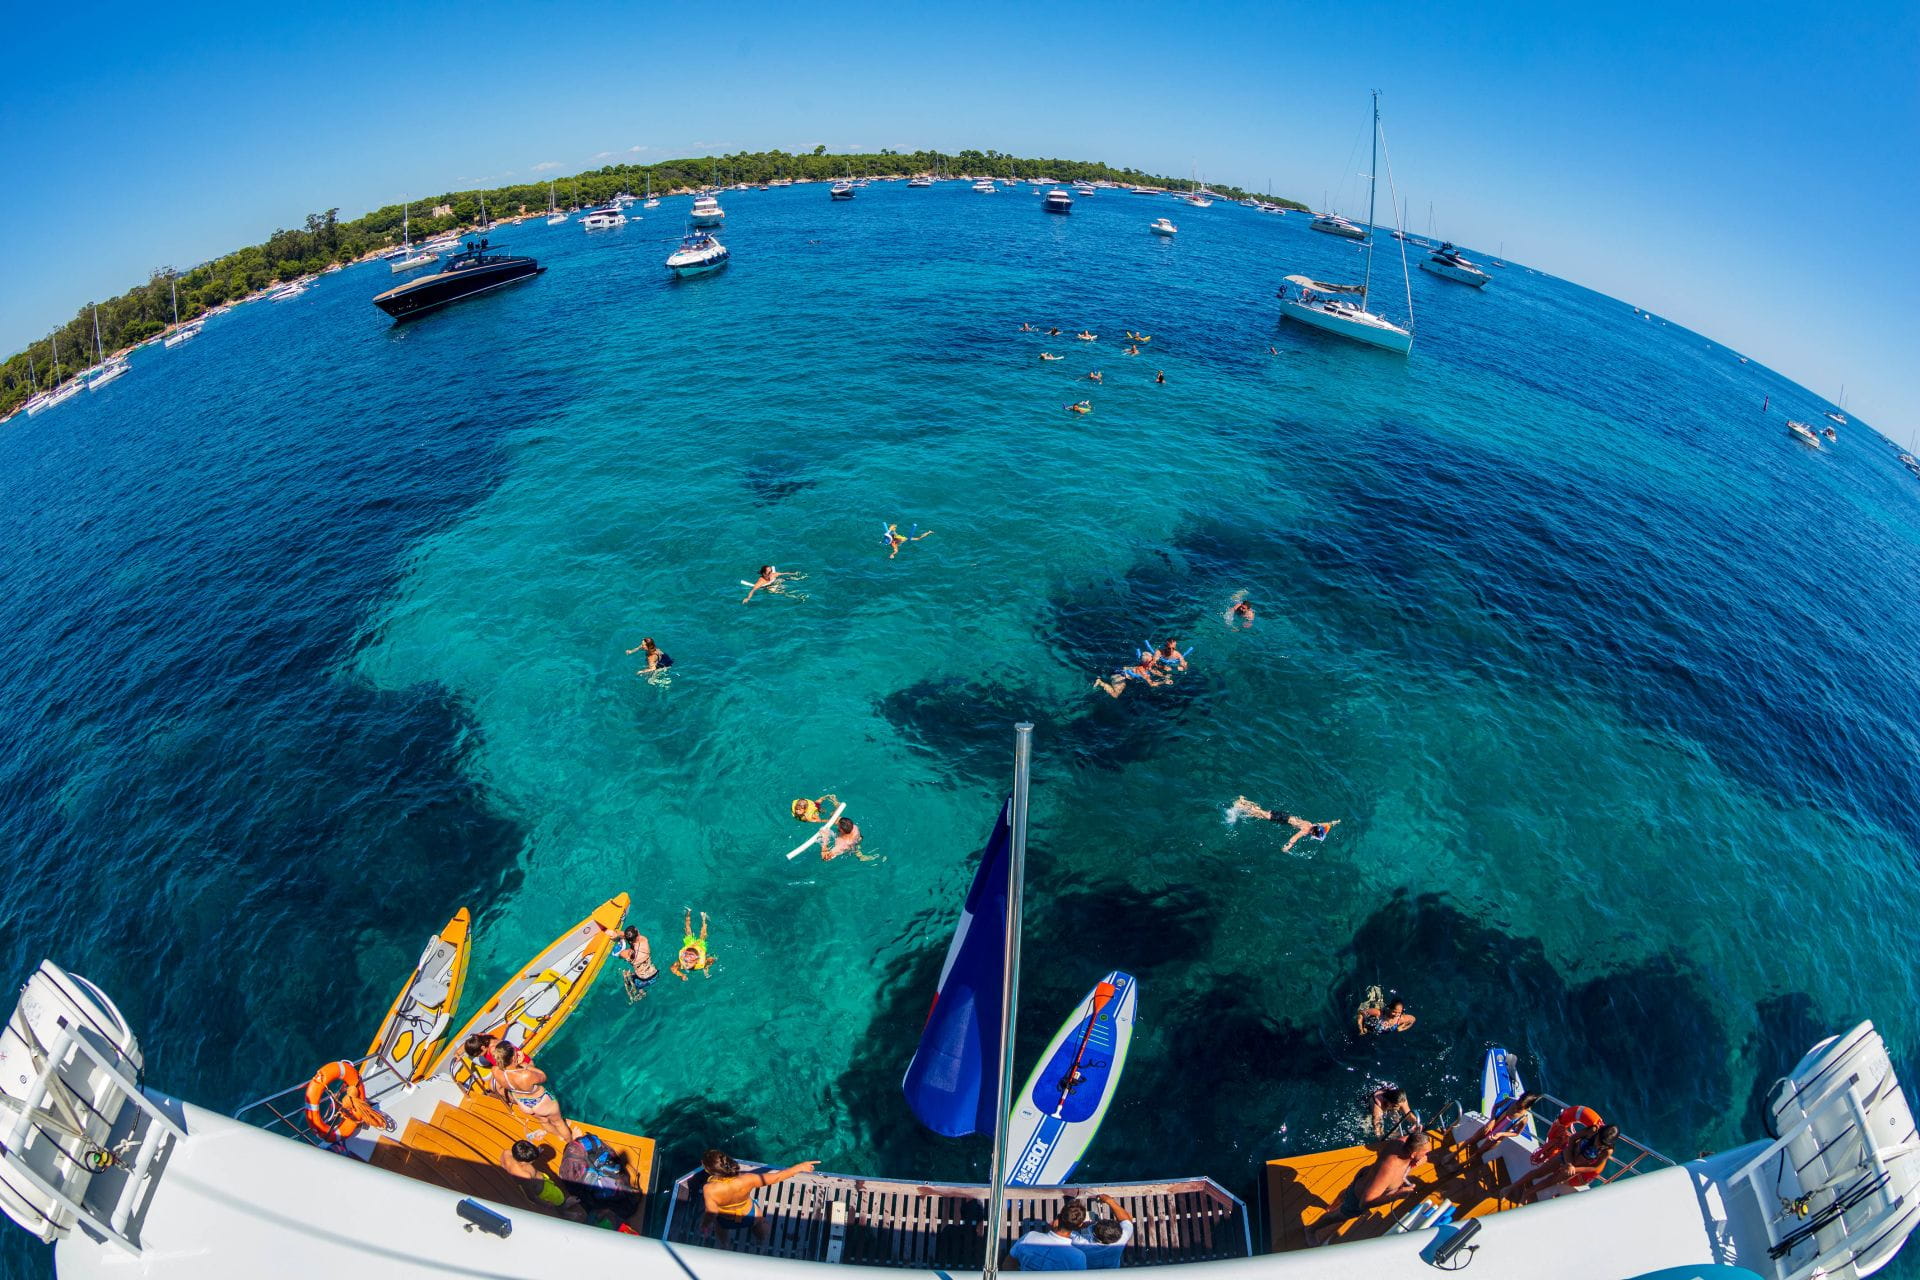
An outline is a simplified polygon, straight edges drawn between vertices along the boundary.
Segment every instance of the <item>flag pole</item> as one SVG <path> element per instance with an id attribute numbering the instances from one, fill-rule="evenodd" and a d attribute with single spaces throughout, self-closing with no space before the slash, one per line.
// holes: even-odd
<path id="1" fill-rule="evenodd" d="M 1011 805 L 1010 842 L 1002 994 L 1001 1050 L 986 1248 L 983 1269 L 984 1280 L 996 1280 L 999 1270 L 999 1245 L 1003 1230 L 1005 1206 L 1005 1153 L 1008 1141 L 1015 1048 L 1014 1037 L 1016 1018 L 1027 823 L 1032 723 L 1016 724 L 1014 783 Z"/>

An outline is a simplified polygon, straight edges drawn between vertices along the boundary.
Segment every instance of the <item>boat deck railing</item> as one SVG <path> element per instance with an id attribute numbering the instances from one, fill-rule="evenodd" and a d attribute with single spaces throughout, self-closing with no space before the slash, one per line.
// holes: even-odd
<path id="1" fill-rule="evenodd" d="M 305 1119 L 307 1081 L 302 1081 L 242 1106 L 234 1114 L 235 1119 L 272 1131 L 280 1132 L 317 1147 L 324 1147 L 328 1144 L 312 1132 Z M 369 1055 L 354 1061 L 354 1066 L 363 1078 L 371 1075 L 376 1058 Z M 386 1092 L 370 1094 L 370 1100 L 377 1106 Z"/>
<path id="2" fill-rule="evenodd" d="M 1626 1134 L 1623 1130 L 1602 1174 L 1593 1181 L 1596 1185 L 1609 1183 L 1658 1167 L 1676 1167 L 1677 1162 Z M 1571 1105 L 1558 1097 L 1543 1093 L 1541 1104 L 1534 1109 L 1535 1125 L 1542 1141 L 1553 1118 Z M 1458 1102 L 1450 1102 L 1438 1114 L 1436 1129 L 1444 1134 L 1453 1131 L 1464 1111 Z"/>
<path id="3" fill-rule="evenodd" d="M 803 1174 L 754 1192 L 754 1216 L 736 1225 L 708 1220 L 700 1193 L 706 1174 L 696 1169 L 676 1181 L 662 1234 L 667 1243 L 721 1248 L 761 1256 L 929 1270 L 979 1270 L 984 1262 L 989 1190 L 984 1185 L 933 1183 L 818 1172 Z M 1044 1188 L 1008 1187 L 1000 1256 L 1025 1232 L 1054 1218 L 1065 1198 L 1110 1195 L 1135 1219 L 1134 1238 L 1123 1254 L 1122 1265 L 1135 1266 L 1250 1257 L 1250 1224 L 1244 1203 L 1209 1178 Z"/>

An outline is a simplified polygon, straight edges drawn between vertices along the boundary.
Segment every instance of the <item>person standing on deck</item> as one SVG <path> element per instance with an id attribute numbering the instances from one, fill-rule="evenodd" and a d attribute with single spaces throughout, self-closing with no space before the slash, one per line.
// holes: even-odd
<path id="1" fill-rule="evenodd" d="M 705 1212 L 701 1229 L 710 1233 L 716 1229 L 729 1233 L 751 1224 L 756 1240 L 764 1240 L 770 1232 L 771 1222 L 753 1201 L 754 1191 L 812 1171 L 818 1166 L 818 1160 L 807 1160 L 780 1170 L 769 1168 L 744 1171 L 732 1157 L 717 1149 L 708 1149 L 701 1160 L 705 1178 L 701 1193 Z"/>

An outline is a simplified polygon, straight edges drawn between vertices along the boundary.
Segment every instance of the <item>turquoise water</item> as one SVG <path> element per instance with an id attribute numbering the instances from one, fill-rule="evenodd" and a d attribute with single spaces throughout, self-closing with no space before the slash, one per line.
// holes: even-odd
<path id="1" fill-rule="evenodd" d="M 898 1094 L 958 902 L 1009 778 L 1013 721 L 1038 726 L 1020 1072 L 1095 978 L 1117 966 L 1140 977 L 1139 1026 L 1121 1095 L 1081 1175 L 1117 1179 L 1205 1173 L 1248 1195 L 1259 1159 L 1353 1140 L 1365 1081 L 1398 1079 L 1424 1109 L 1474 1094 L 1485 1044 L 1516 1048 L 1529 1077 L 1680 1158 L 1757 1134 L 1756 1097 L 1817 1038 L 1870 1015 L 1911 1065 L 1917 983 L 1905 958 L 1920 911 L 1919 487 L 1864 425 L 1817 455 L 1787 438 L 1780 411 L 1818 421 L 1823 401 L 1695 334 L 1515 264 L 1482 294 L 1415 272 L 1418 345 L 1402 360 L 1274 322 L 1279 277 L 1357 272 L 1354 248 L 1285 218 L 1107 193 L 1051 218 L 1026 191 L 986 199 L 958 184 L 829 202 L 822 188 L 727 194 L 729 270 L 676 284 L 661 271 L 685 199 L 612 233 L 521 225 L 497 238 L 551 268 L 537 281 L 396 329 L 366 301 L 391 281 L 377 264 L 326 277 L 302 300 L 243 308 L 109 387 L 3 432 L 0 814 L 19 886 L 0 908 L 0 958 L 20 977 L 44 954 L 103 983 L 142 1032 L 155 1085 L 227 1110 L 363 1046 L 426 937 L 463 904 L 477 915 L 469 1008 L 557 932 L 620 889 L 664 959 L 685 905 L 711 913 L 717 978 L 662 982 L 638 1008 L 604 983 L 544 1059 L 570 1111 L 661 1138 L 667 1177 L 709 1144 L 873 1174 L 981 1175 L 987 1148 L 920 1132 Z M 883 862 L 787 862 L 794 795 L 839 793 Z M 1089 684 L 1130 646 L 1174 631 L 1195 665 L 1173 688 L 1109 701 Z M 1345 1035 L 1347 1012 L 1372 983 L 1401 991 L 1420 1024 L 1382 1046 Z M 1237 793 L 1342 826 L 1288 856 L 1272 829 L 1222 820 Z M 807 571 L 807 600 L 739 598 L 763 562 Z M 650 634 L 676 659 L 669 687 L 647 685 L 623 651 Z M 44 1271 L 43 1252 L 8 1232 L 0 1266 Z M 1252 631 L 1228 631 L 1220 613 L 1244 589 L 1260 610 Z M 936 531 L 887 561 L 884 521 Z M 1099 332 L 1096 344 L 1018 333 L 1020 321 Z M 1384 308 L 1398 313 L 1399 260 L 1381 255 Z M 1154 335 L 1137 359 L 1115 341 L 1127 327 Z"/>

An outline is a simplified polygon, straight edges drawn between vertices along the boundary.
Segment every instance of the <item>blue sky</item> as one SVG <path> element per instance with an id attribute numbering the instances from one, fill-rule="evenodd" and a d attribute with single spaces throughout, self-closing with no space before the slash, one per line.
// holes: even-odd
<path id="1" fill-rule="evenodd" d="M 324 8 L 270 11 L 251 4 L 35 6 L 18 12 L 0 106 L 10 190 L 0 205 L 0 348 L 11 352 L 89 299 L 115 294 L 162 264 L 190 265 L 335 205 L 349 216 L 408 194 L 575 171 L 607 162 L 755 148 L 994 148 L 1201 174 L 1314 202 L 1353 173 L 1369 88 L 1382 88 L 1396 179 L 1422 229 L 1432 202 L 1441 233 L 1571 279 L 1691 326 L 1830 396 L 1844 383 L 1857 414 L 1901 441 L 1920 426 L 1920 278 L 1910 233 L 1920 226 L 1920 5 L 1869 0 L 1857 5 L 1456 3 L 1445 7 L 1221 1 L 1206 5 L 617 4 L 401 5 L 355 2 Z"/>

